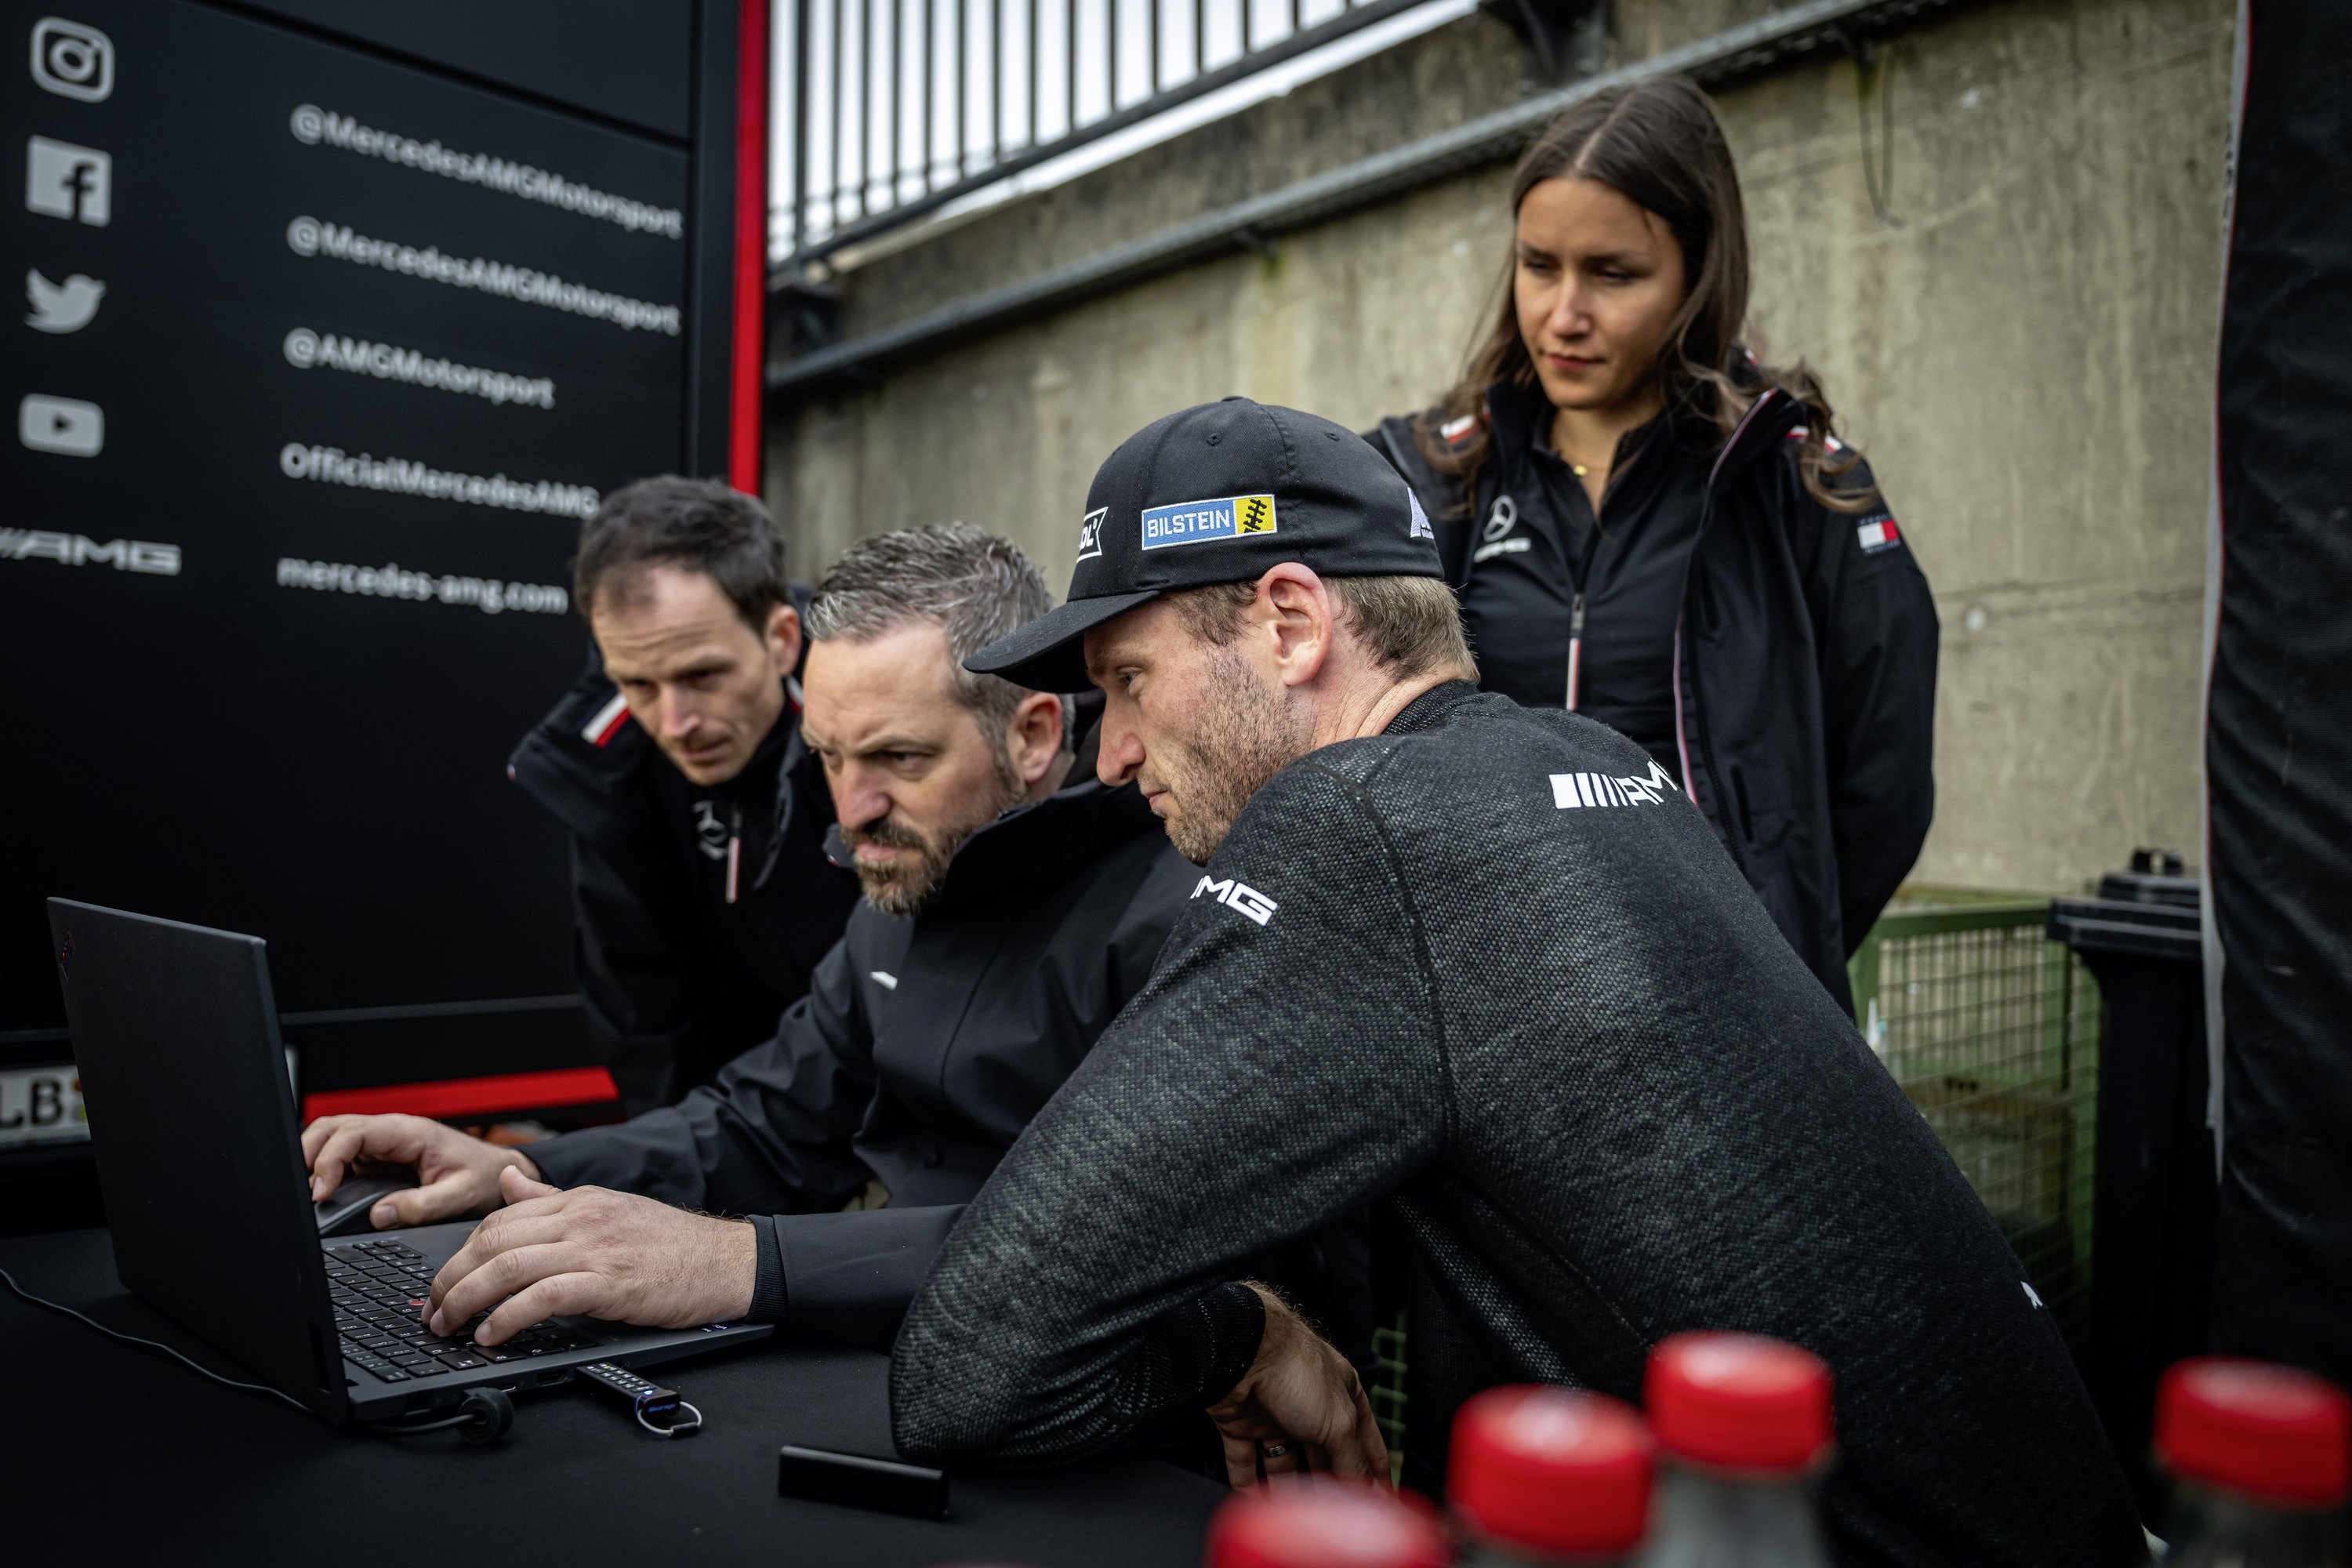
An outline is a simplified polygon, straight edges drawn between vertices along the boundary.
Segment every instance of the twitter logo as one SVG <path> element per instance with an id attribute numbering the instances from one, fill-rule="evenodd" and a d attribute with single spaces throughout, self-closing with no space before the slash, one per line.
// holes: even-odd
<path id="1" fill-rule="evenodd" d="M 33 311 L 26 319 L 28 325 L 48 333 L 67 333 L 80 330 L 93 319 L 107 286 L 78 272 L 69 276 L 63 285 L 54 284 L 37 269 L 28 269 L 26 276 L 26 296 Z"/>

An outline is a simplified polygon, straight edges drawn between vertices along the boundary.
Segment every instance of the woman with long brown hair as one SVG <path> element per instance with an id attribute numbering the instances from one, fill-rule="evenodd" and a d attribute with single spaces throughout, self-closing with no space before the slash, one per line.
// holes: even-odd
<path id="1" fill-rule="evenodd" d="M 1834 995 L 1852 1005 L 1844 964 L 1916 858 L 1932 814 L 1931 741 L 1937 623 L 1927 583 L 1860 456 L 1838 441 L 1822 386 L 1805 368 L 1766 365 L 1742 345 L 1749 290 L 1747 233 L 1736 168 L 1709 101 L 1687 80 L 1663 78 L 1599 93 L 1565 111 L 1523 155 L 1512 189 L 1515 237 L 1498 310 L 1473 344 L 1465 375 L 1435 408 L 1387 420 L 1370 437 L 1412 485 L 1434 523 L 1486 687 L 1524 703 L 1576 709 L 1639 742 L 1706 815 L 1782 931 Z"/>

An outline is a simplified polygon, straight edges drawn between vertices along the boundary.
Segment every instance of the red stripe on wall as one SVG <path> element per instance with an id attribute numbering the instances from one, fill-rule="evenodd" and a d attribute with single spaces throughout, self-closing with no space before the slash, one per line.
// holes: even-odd
<path id="1" fill-rule="evenodd" d="M 761 494 L 768 205 L 770 0 L 740 0 L 736 124 L 736 237 L 730 483 L 737 490 L 755 496 Z"/>
<path id="2" fill-rule="evenodd" d="M 302 1119 L 306 1124 L 327 1115 L 403 1113 L 444 1119 L 617 1101 L 617 1090 L 605 1068 L 592 1067 L 439 1081 L 379 1086 L 305 1095 Z"/>

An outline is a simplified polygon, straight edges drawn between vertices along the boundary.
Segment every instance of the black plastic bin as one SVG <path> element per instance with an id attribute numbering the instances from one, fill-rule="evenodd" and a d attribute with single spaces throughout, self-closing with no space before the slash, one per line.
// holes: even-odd
<path id="1" fill-rule="evenodd" d="M 2091 1392 L 2146 1519 L 2155 1517 L 2159 1495 L 2149 1460 L 2155 1384 L 2164 1366 L 2206 1349 L 2218 1194 L 2213 1142 L 2205 1121 L 2209 1079 L 2204 1011 L 2199 881 L 2181 874 L 2180 857 L 2136 851 L 2130 870 L 2103 877 L 2096 898 L 2053 900 L 2048 934 L 2078 952 L 2100 985 L 2105 1005 L 2095 1151 L 2090 1326 L 2084 1360 Z"/>

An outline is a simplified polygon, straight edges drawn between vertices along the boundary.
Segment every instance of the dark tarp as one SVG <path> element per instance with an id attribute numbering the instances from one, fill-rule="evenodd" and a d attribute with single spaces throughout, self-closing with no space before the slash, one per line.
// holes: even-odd
<path id="1" fill-rule="evenodd" d="M 2209 907 L 2221 963 L 2223 1168 L 2212 1326 L 2215 1349 L 2304 1365 L 2352 1385 L 2352 204 L 2351 6 L 2339 0 L 2247 0 L 2242 5 L 2235 190 L 2218 374 L 2213 650 L 2207 726 Z"/>

